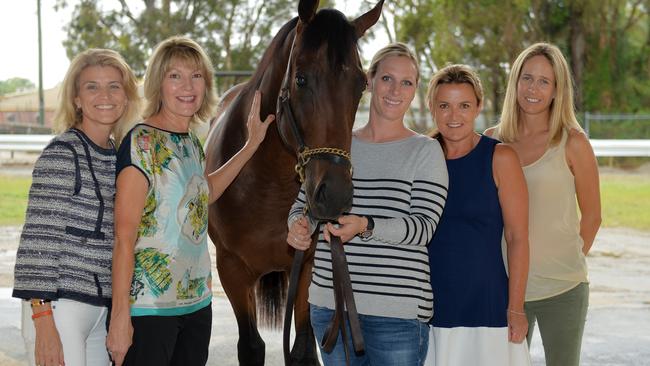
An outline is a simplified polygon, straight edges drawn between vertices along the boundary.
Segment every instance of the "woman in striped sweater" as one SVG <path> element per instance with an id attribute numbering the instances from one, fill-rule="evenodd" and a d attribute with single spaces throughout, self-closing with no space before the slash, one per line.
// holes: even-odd
<path id="1" fill-rule="evenodd" d="M 427 322 L 431 316 L 433 298 L 429 281 L 428 255 L 426 246 L 434 233 L 446 200 L 448 178 L 443 153 L 438 142 L 408 129 L 404 124 L 404 117 L 415 95 L 419 79 L 419 71 L 416 59 L 405 45 L 397 43 L 384 47 L 373 58 L 368 75 L 368 88 L 371 92 L 369 119 L 366 125 L 354 131 L 351 150 L 354 188 L 353 204 L 349 214 L 340 217 L 337 224 L 321 224 L 309 294 L 311 321 L 317 339 L 321 339 L 332 316 L 334 307 L 330 248 L 328 242 L 330 234 L 340 236 L 343 241 L 350 273 L 354 295 L 366 347 L 364 355 L 352 355 L 351 364 L 404 365 L 421 365 L 425 358 L 428 342 Z M 301 213 L 306 201 L 302 189 L 290 212 L 288 243 L 296 249 L 308 249 L 311 243 L 311 234 L 317 225 Z M 340 336 L 332 353 L 321 352 L 325 365 L 340 365 L 345 363 L 345 354 Z"/>
<path id="2" fill-rule="evenodd" d="M 136 118 L 139 112 L 139 98 L 134 74 L 119 54 L 111 50 L 91 49 L 80 54 L 73 60 L 65 77 L 55 121 L 55 128 L 62 132 L 47 145 L 34 166 L 25 223 L 17 254 L 13 296 L 26 300 L 23 304 L 23 333 L 31 365 L 108 365 L 109 359 L 105 346 L 107 306 L 111 298 L 111 263 L 113 244 L 113 201 L 115 190 L 115 171 L 116 153 L 111 134 Z"/>

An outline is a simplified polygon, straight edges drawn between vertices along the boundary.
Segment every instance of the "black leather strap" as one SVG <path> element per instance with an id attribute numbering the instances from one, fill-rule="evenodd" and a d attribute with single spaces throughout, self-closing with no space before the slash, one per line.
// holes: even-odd
<path id="1" fill-rule="evenodd" d="M 292 317 L 296 295 L 297 295 L 298 282 L 300 275 L 303 260 L 305 252 L 301 250 L 295 250 L 295 252 L 291 268 L 285 313 L 283 333 L 283 346 L 285 365 L 290 365 L 290 340 Z"/>
<path id="2" fill-rule="evenodd" d="M 334 293 L 335 299 L 335 311 L 331 322 L 324 334 L 321 344 L 325 352 L 331 352 L 336 344 L 337 337 L 340 329 L 342 335 L 347 364 L 349 364 L 349 356 L 347 330 L 345 325 L 347 320 L 350 325 L 353 346 L 356 353 L 360 353 L 364 352 L 365 345 L 360 325 L 352 288 L 344 249 L 340 238 L 336 236 L 331 236 L 331 249 Z"/>

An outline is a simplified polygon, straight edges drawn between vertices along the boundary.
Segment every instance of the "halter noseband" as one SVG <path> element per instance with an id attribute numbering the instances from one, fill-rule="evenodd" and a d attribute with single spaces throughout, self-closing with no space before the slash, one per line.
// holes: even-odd
<path id="1" fill-rule="evenodd" d="M 286 114 L 287 119 L 297 143 L 297 162 L 295 166 L 295 172 L 299 175 L 300 183 L 304 183 L 305 179 L 305 169 L 308 163 L 313 159 L 317 159 L 328 160 L 336 164 L 345 164 L 349 165 L 351 175 L 352 172 L 351 156 L 349 152 L 342 149 L 331 147 L 309 148 L 306 144 L 297 124 L 294 115 L 290 102 L 290 94 L 289 81 L 291 70 L 291 62 L 295 44 L 296 35 L 294 35 L 284 76 L 280 93 L 278 100 L 277 115 Z M 285 144 L 289 145 L 285 138 Z"/>

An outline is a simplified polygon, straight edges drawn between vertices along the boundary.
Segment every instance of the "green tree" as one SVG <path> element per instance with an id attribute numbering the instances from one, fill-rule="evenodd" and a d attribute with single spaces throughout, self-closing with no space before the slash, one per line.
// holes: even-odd
<path id="1" fill-rule="evenodd" d="M 17 77 L 11 78 L 6 80 L 0 81 L 0 95 L 10 94 L 19 91 L 25 91 L 34 89 L 35 87 L 34 83 L 27 79 Z"/>
<path id="2" fill-rule="evenodd" d="M 99 47 L 110 48 L 120 52 L 138 75 L 143 76 L 146 66 L 146 61 L 156 44 L 172 35 L 185 35 L 195 40 L 205 48 L 217 70 L 252 70 L 277 29 L 297 13 L 296 2 L 287 0 L 266 1 L 262 0 L 144 0 L 140 2 L 121 0 L 115 8 L 106 8 L 100 0 L 81 0 L 74 8 L 70 22 L 65 26 L 68 36 L 64 44 L 69 58 L 90 47 Z M 234 80 L 217 80 L 217 88 L 222 89 L 233 83 Z M 66 0 L 58 0 L 55 9 L 68 6 Z"/>
<path id="3" fill-rule="evenodd" d="M 602 2 L 600 11 L 587 25 L 587 39 L 590 46 L 587 51 L 585 83 L 585 109 L 589 111 L 608 112 L 612 111 L 634 113 L 650 110 L 650 15 L 650 1 L 634 0 L 608 0 Z"/>
<path id="4" fill-rule="evenodd" d="M 536 42 L 545 41 L 558 45 L 568 59 L 574 79 L 577 110 L 582 111 L 621 112 L 650 111 L 650 0 L 505 0 L 397 0 L 383 8 L 394 22 L 382 19 L 383 25 L 395 39 L 411 44 L 419 58 L 425 80 L 440 67 L 448 63 L 467 63 L 478 70 L 484 85 L 486 115 L 491 121 L 498 116 L 505 91 L 507 77 L 511 64 L 522 49 Z"/>
<path id="5" fill-rule="evenodd" d="M 474 67 L 480 73 L 484 86 L 485 96 L 484 109 L 488 119 L 494 119 L 500 110 L 500 105 L 505 88 L 505 80 L 509 61 L 515 57 L 520 48 L 525 32 L 520 30 L 532 28 L 525 15 L 529 1 L 488 1 L 414 0 L 398 0 L 394 6 L 388 8 L 394 20 L 394 32 L 397 40 L 411 44 L 420 61 L 423 72 L 424 85 L 435 71 L 449 63 L 465 63 Z M 420 121 L 425 121 L 423 114 L 427 113 L 424 87 L 420 92 Z M 427 129 L 421 123 L 414 128 L 422 131 Z"/>

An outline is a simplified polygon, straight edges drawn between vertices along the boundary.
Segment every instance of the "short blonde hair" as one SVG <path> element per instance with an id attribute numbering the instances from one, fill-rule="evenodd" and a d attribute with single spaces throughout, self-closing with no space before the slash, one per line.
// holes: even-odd
<path id="1" fill-rule="evenodd" d="M 428 85 L 427 94 L 427 104 L 431 112 L 433 112 L 433 101 L 441 85 L 446 84 L 469 84 L 473 88 L 477 101 L 477 105 L 481 105 L 484 98 L 484 94 L 481 81 L 474 69 L 467 65 L 461 64 L 450 64 L 439 70 L 434 74 Z"/>
<path id="2" fill-rule="evenodd" d="M 145 108 L 142 118 L 147 119 L 159 113 L 162 107 L 162 85 L 165 75 L 169 70 L 173 61 L 186 63 L 202 70 L 206 86 L 205 95 L 201 106 L 189 123 L 194 124 L 206 121 L 211 118 L 217 99 L 214 89 L 214 68 L 208 56 L 199 44 L 189 38 L 180 36 L 173 36 L 159 43 L 148 62 L 144 83 Z"/>
<path id="3" fill-rule="evenodd" d="M 563 128 L 583 131 L 576 118 L 574 109 L 573 82 L 570 70 L 567 62 L 559 48 L 549 43 L 536 43 L 527 48 L 519 54 L 512 66 L 508 79 L 507 88 L 499 124 L 497 125 L 496 136 L 505 142 L 515 142 L 519 136 L 520 109 L 517 98 L 518 83 L 524 64 L 534 56 L 543 56 L 549 61 L 553 69 L 555 78 L 555 96 L 550 106 L 549 135 L 550 133 L 549 146 L 556 145 L 561 140 Z"/>
<path id="4" fill-rule="evenodd" d="M 59 102 L 54 119 L 54 130 L 57 134 L 62 132 L 81 123 L 83 116 L 81 110 L 77 109 L 75 101 L 79 93 L 79 81 L 80 75 L 85 68 L 93 66 L 113 67 L 121 73 L 122 79 L 122 83 L 128 102 L 125 110 L 113 130 L 116 139 L 123 129 L 122 127 L 131 123 L 139 117 L 141 103 L 137 88 L 137 82 L 134 74 L 132 70 L 120 54 L 112 50 L 106 49 L 88 49 L 75 57 L 72 61 L 65 76 L 59 95 Z"/>
<path id="5" fill-rule="evenodd" d="M 481 80 L 475 70 L 469 66 L 464 64 L 450 64 L 437 71 L 433 76 L 428 85 L 427 94 L 427 104 L 433 118 L 434 107 L 433 102 L 441 85 L 448 84 L 469 84 L 473 89 L 477 102 L 477 107 L 482 105 L 484 98 L 484 94 Z M 442 147 L 446 151 L 444 141 L 438 129 L 434 127 L 429 136 L 438 140 Z"/>
<path id="6" fill-rule="evenodd" d="M 418 64 L 418 60 L 408 47 L 408 46 L 400 42 L 396 42 L 388 45 L 376 52 L 371 61 L 368 73 L 371 79 L 374 77 L 378 69 L 380 63 L 387 58 L 392 56 L 396 56 L 405 57 L 411 60 L 414 65 L 416 69 L 416 82 L 419 82 L 420 74 L 420 69 Z"/>

